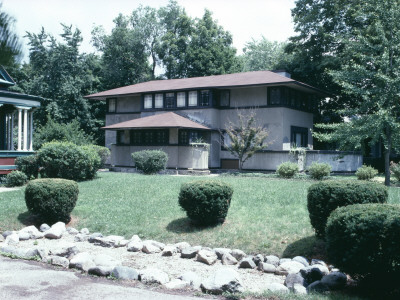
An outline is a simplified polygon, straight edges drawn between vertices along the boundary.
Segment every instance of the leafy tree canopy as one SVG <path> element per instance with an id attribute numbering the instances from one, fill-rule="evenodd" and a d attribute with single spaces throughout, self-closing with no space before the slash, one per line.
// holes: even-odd
<path id="1" fill-rule="evenodd" d="M 2 9 L 2 4 L 0 1 L 0 65 L 9 66 L 14 64 L 21 53 L 21 45 L 19 41 L 18 37 L 13 31 L 13 27 L 15 20 Z"/>

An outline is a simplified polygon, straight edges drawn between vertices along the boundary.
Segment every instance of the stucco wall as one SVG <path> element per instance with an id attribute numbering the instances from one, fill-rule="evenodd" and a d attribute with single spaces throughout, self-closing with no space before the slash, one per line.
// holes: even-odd
<path id="1" fill-rule="evenodd" d="M 291 126 L 301 127 L 308 128 L 308 147 L 312 149 L 313 145 L 313 140 L 311 130 L 309 130 L 313 128 L 313 114 L 288 108 L 282 108 L 283 128 L 283 134 L 281 142 L 283 144 L 283 148 L 280 148 L 286 150 L 290 149 L 291 130 Z"/>
<path id="2" fill-rule="evenodd" d="M 133 152 L 145 150 L 164 150 L 168 155 L 167 168 L 190 169 L 199 169 L 201 170 L 208 169 L 208 156 L 209 154 L 207 149 L 202 147 L 197 148 L 190 146 L 127 146 L 111 145 L 111 165 L 116 166 L 134 166 L 131 155 Z"/>
<path id="3" fill-rule="evenodd" d="M 131 113 L 133 114 L 107 114 L 106 117 L 106 126 L 107 126 L 122 122 L 138 118 L 140 117 L 140 114 L 136 113 Z M 111 147 L 111 144 L 116 144 L 116 135 L 117 137 L 116 131 L 106 130 L 105 135 L 105 146 L 109 148 Z"/>
<path id="4" fill-rule="evenodd" d="M 139 96 L 131 96 L 127 97 L 121 97 L 117 98 L 116 112 L 140 112 L 141 108 L 141 97 Z"/>
<path id="5" fill-rule="evenodd" d="M 240 88 L 230 89 L 230 107 L 236 107 L 251 106 L 255 107 L 262 106 L 267 106 L 267 87 L 253 87 L 251 88 Z"/>

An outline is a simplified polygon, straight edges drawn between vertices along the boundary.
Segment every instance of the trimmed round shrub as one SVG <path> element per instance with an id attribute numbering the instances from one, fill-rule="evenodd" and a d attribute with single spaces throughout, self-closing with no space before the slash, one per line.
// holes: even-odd
<path id="1" fill-rule="evenodd" d="M 96 175 L 97 167 L 100 163 L 100 158 L 97 154 L 96 151 L 91 148 L 76 145 L 70 142 L 51 142 L 43 145 L 43 147 L 37 152 L 39 166 L 41 167 L 41 174 L 43 177 L 54 178 L 61 178 L 80 181 L 82 180 L 91 179 Z"/>
<path id="2" fill-rule="evenodd" d="M 374 203 L 386 203 L 388 198 L 388 190 L 384 185 L 372 182 L 352 181 L 346 181 L 327 181 L 321 182 L 311 185 L 308 189 L 307 200 L 307 204 L 310 220 L 312 225 L 315 230 L 317 236 L 323 237 L 325 233 L 325 228 L 327 220 L 332 211 L 339 207 L 355 204 Z"/>
<path id="3" fill-rule="evenodd" d="M 399 181 L 400 181 L 400 163 L 397 164 L 393 162 L 391 162 L 390 165 L 390 171 L 393 176 Z"/>
<path id="4" fill-rule="evenodd" d="M 233 192 L 232 187 L 227 184 L 221 182 L 206 180 L 201 181 L 197 181 L 186 183 L 181 186 L 179 197 L 179 204 L 191 220 L 198 224 L 205 225 L 212 225 L 223 222 L 227 215 Z"/>
<path id="5" fill-rule="evenodd" d="M 25 199 L 28 210 L 33 214 L 38 215 L 41 221 L 51 223 L 55 223 L 59 221 L 66 223 L 70 222 L 70 215 L 76 204 L 79 192 L 78 185 L 75 181 L 63 179 L 45 178 L 47 179 L 37 179 L 29 182 L 25 190 Z"/>
<path id="6" fill-rule="evenodd" d="M 329 176 L 332 168 L 328 163 L 320 163 L 314 162 L 309 166 L 308 170 L 310 177 L 317 180 L 322 180 L 324 176 Z"/>
<path id="7" fill-rule="evenodd" d="M 28 178 L 29 179 L 34 178 L 38 178 L 39 170 L 38 157 L 35 155 L 31 155 L 27 156 L 23 156 L 17 157 L 15 161 L 15 165 L 16 165 L 18 170 L 24 173 L 25 173 Z"/>
<path id="8" fill-rule="evenodd" d="M 167 164 L 168 159 L 168 155 L 164 151 L 158 150 L 145 150 L 132 153 L 132 158 L 136 168 L 141 171 L 145 174 L 154 174 L 165 169 Z"/>
<path id="9" fill-rule="evenodd" d="M 374 280 L 374 288 L 379 287 L 381 283 L 388 284 L 391 288 L 398 285 L 398 280 L 400 277 L 400 206 L 396 205 L 380 204 L 359 204 L 338 208 L 332 213 L 328 220 L 326 230 L 326 243 L 328 255 L 332 263 L 343 271 L 361 279 L 369 278 Z"/>
<path id="10" fill-rule="evenodd" d="M 295 176 L 299 171 L 299 168 L 297 163 L 289 162 L 282 162 L 278 167 L 276 172 L 280 177 L 287 178 L 291 178 Z"/>
<path id="11" fill-rule="evenodd" d="M 98 167 L 98 169 L 103 168 L 105 165 L 111 154 L 111 152 L 109 148 L 97 145 L 87 145 L 92 148 L 96 151 L 100 158 L 100 163 Z"/>
<path id="12" fill-rule="evenodd" d="M 370 166 L 364 165 L 362 167 L 358 168 L 355 174 L 357 176 L 358 180 L 370 180 L 374 178 L 378 173 L 378 170 L 377 170 Z"/>
<path id="13" fill-rule="evenodd" d="M 13 171 L 6 175 L 6 186 L 9 187 L 14 187 L 23 186 L 28 181 L 28 177 L 23 172 L 19 171 Z"/>

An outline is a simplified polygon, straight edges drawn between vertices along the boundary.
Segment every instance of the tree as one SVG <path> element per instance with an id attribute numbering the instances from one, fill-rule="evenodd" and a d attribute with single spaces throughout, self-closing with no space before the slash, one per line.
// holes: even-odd
<path id="1" fill-rule="evenodd" d="M 13 31 L 13 25 L 15 21 L 12 17 L 2 10 L 2 3 L 0 3 L 0 65 L 8 66 L 14 64 L 16 59 L 21 53 L 21 45 L 19 41 L 18 37 Z"/>
<path id="2" fill-rule="evenodd" d="M 187 76 L 190 77 L 217 75 L 235 72 L 237 67 L 236 50 L 232 45 L 232 36 L 229 32 L 224 30 L 216 21 L 212 19 L 212 13 L 206 9 L 202 18 L 196 20 L 186 56 L 187 62 Z"/>
<path id="3" fill-rule="evenodd" d="M 384 148 L 385 174 L 385 184 L 390 186 L 390 155 L 399 138 L 400 132 L 400 27 L 398 21 L 400 17 L 400 0 L 371 0 L 361 3 L 355 2 L 348 5 L 348 9 L 352 14 L 352 20 L 345 31 L 339 35 L 343 48 L 339 57 L 342 62 L 342 67 L 338 70 L 331 70 L 329 74 L 337 84 L 341 86 L 346 94 L 353 99 L 354 105 L 343 108 L 339 113 L 348 121 L 340 124 L 321 125 L 320 128 L 333 130 L 331 133 L 314 134 L 317 138 L 334 141 L 342 148 L 349 147 L 360 148 L 363 142 L 368 139 L 371 145 L 382 141 Z M 352 26 L 354 22 L 358 22 L 357 26 Z"/>
<path id="4" fill-rule="evenodd" d="M 258 41 L 253 39 L 251 41 L 246 43 L 245 47 L 243 50 L 244 54 L 243 56 L 244 62 L 243 71 L 248 71 L 271 70 L 278 69 L 282 67 L 286 58 L 287 54 L 285 54 L 284 50 L 286 46 L 286 43 L 272 42 L 268 40 L 264 37 Z"/>
<path id="5" fill-rule="evenodd" d="M 243 164 L 257 152 L 266 148 L 267 148 L 268 144 L 264 143 L 269 134 L 267 130 L 260 126 L 256 125 L 256 116 L 254 112 L 249 113 L 248 116 L 238 111 L 238 122 L 236 123 L 229 122 L 226 128 L 226 133 L 231 141 L 225 143 L 225 146 L 230 153 L 239 159 L 239 170 L 242 170 Z"/>

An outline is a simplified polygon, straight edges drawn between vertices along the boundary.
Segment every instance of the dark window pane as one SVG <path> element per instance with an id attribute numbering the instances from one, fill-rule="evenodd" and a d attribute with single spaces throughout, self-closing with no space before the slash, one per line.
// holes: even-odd
<path id="1" fill-rule="evenodd" d="M 184 130 L 180 130 L 179 133 L 179 144 L 185 145 L 189 143 L 188 136 L 188 131 Z"/>
<path id="2" fill-rule="evenodd" d="M 176 105 L 175 94 L 173 93 L 166 93 L 165 97 L 166 107 L 167 108 L 172 108 L 176 107 Z"/>
<path id="3" fill-rule="evenodd" d="M 210 100 L 209 102 L 210 98 L 210 91 L 208 90 L 202 90 L 200 93 L 200 101 L 199 105 L 202 106 L 209 106 Z"/>
<path id="4" fill-rule="evenodd" d="M 276 105 L 280 104 L 281 94 L 281 89 L 277 87 L 270 89 L 270 104 L 272 105 Z"/>
<path id="5" fill-rule="evenodd" d="M 228 91 L 221 91 L 220 94 L 220 106 L 225 107 L 229 106 L 230 104 L 230 92 Z"/>

